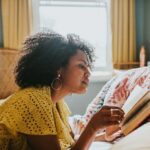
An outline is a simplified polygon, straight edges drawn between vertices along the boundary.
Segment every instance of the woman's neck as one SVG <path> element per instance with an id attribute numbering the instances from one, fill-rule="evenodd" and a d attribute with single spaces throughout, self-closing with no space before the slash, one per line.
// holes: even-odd
<path id="1" fill-rule="evenodd" d="M 59 90 L 57 91 L 52 89 L 51 92 L 52 101 L 55 103 L 53 104 L 55 104 L 69 94 L 70 93 L 66 90 Z"/>

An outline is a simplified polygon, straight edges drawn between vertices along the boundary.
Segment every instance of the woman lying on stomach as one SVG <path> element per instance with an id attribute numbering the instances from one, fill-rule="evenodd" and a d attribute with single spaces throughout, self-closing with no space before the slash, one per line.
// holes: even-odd
<path id="1" fill-rule="evenodd" d="M 12 95 L 9 99 L 0 106 L 0 148 L 4 150 L 25 150 L 29 149 L 38 150 L 59 150 L 63 149 L 80 150 L 88 149 L 91 143 L 94 139 L 97 131 L 106 127 L 117 124 L 122 120 L 124 113 L 120 108 L 114 107 L 104 106 L 99 112 L 94 115 L 87 125 L 77 141 L 74 140 L 74 136 L 68 123 L 69 110 L 63 99 L 67 94 L 76 93 L 80 94 L 85 93 L 89 82 L 90 70 L 93 59 L 93 50 L 91 47 L 74 35 L 68 35 L 67 38 L 63 37 L 63 36 L 53 32 L 48 32 L 46 33 L 38 33 L 26 39 L 23 49 L 24 54 L 19 61 L 15 71 L 16 78 L 16 82 L 20 88 L 20 90 Z M 111 113 L 114 109 L 113 116 L 111 116 Z"/>

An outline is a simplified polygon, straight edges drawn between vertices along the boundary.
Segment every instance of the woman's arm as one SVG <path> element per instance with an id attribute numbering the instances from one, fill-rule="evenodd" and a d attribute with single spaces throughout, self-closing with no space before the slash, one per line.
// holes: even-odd
<path id="1" fill-rule="evenodd" d="M 61 149 L 58 139 L 56 135 L 26 135 L 27 139 L 27 141 L 29 145 L 31 148 L 31 149 L 36 150 L 61 150 Z"/>
<path id="2" fill-rule="evenodd" d="M 79 138 L 76 142 L 75 145 L 70 149 L 73 150 L 80 150 L 78 149 L 83 150 L 88 150 L 89 147 L 94 139 L 96 135 L 95 129 L 89 124 L 88 124 L 85 129 L 82 133 Z"/>
<path id="3" fill-rule="evenodd" d="M 26 135 L 28 143 L 33 150 L 61 150 L 61 149 L 57 136 L 55 135 Z M 71 150 L 87 150 L 89 147 L 92 141 L 94 140 L 96 132 L 95 131 L 89 124 L 85 129 L 80 137 L 73 147 L 72 146 Z"/>
<path id="4" fill-rule="evenodd" d="M 100 111 L 95 114 L 89 122 L 87 126 L 85 128 L 85 130 L 84 130 L 79 138 L 76 143 L 71 150 L 79 150 L 77 149 L 83 150 L 87 150 L 91 144 L 94 140 L 96 136 L 97 131 L 101 129 L 106 128 L 106 127 L 119 124 L 122 119 L 123 119 L 124 113 L 120 108 L 111 106 L 112 107 L 107 106 L 103 106 L 100 110 Z M 114 110 L 112 115 L 111 111 L 112 109 Z"/>
<path id="5" fill-rule="evenodd" d="M 95 114 L 89 122 L 80 136 L 76 143 L 72 146 L 71 150 L 88 150 L 88 149 L 92 142 L 95 138 L 96 134 L 99 129 L 102 129 L 112 125 L 119 124 L 119 123 L 122 119 L 124 114 L 122 110 L 116 107 L 103 106 L 100 110 L 100 111 Z M 40 149 L 48 150 L 53 149 L 57 150 L 61 150 L 59 142 L 56 135 L 48 135 L 42 136 L 26 135 L 27 137 L 28 142 L 32 149 L 37 150 L 42 150 Z M 113 111 L 113 116 L 111 113 L 111 109 L 115 110 Z"/>
<path id="6" fill-rule="evenodd" d="M 107 127 L 104 132 L 101 133 L 96 135 L 95 140 L 96 141 L 101 141 L 112 142 L 118 138 L 118 137 L 122 136 L 121 130 L 119 126 L 117 125 L 112 125 L 114 126 Z"/>

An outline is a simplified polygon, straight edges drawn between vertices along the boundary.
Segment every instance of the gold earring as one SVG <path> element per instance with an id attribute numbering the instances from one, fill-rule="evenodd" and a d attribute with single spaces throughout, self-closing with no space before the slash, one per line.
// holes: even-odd
<path id="1" fill-rule="evenodd" d="M 51 84 L 51 88 L 56 91 L 60 90 L 62 87 L 62 82 L 60 78 L 61 76 L 59 73 L 58 76 L 54 79 L 53 80 Z"/>

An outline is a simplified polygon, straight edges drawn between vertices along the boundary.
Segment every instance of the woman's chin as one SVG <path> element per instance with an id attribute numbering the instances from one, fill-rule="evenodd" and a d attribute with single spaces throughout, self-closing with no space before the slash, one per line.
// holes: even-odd
<path id="1" fill-rule="evenodd" d="M 85 94 L 87 91 L 87 87 L 85 88 L 80 89 L 77 93 L 80 94 Z"/>
<path id="2" fill-rule="evenodd" d="M 84 84 L 81 84 L 83 85 L 73 90 L 72 89 L 72 93 L 81 94 L 85 94 L 87 92 L 87 88 L 88 86 Z"/>

